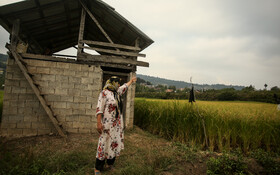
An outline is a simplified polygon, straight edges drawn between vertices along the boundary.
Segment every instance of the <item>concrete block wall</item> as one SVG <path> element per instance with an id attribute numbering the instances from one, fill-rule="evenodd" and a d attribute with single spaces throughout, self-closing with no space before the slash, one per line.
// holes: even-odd
<path id="1" fill-rule="evenodd" d="M 96 119 L 95 114 L 98 96 L 102 88 L 102 69 L 98 66 L 92 66 L 70 63 L 33 60 L 26 60 L 28 72 L 33 75 L 33 78 L 39 86 L 38 86 L 57 118 L 67 132 L 80 133 L 87 133 L 96 132 Z M 8 59 L 4 92 L 3 109 L 1 128 L 1 136 L 15 137 L 39 135 L 53 133 L 57 133 L 54 127 L 40 103 L 26 79 L 13 59 Z"/>

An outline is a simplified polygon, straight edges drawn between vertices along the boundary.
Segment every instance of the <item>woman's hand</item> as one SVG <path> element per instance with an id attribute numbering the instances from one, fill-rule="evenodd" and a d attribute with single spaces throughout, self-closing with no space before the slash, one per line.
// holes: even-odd
<path id="1" fill-rule="evenodd" d="M 137 81 L 137 77 L 132 77 L 130 81 L 126 83 L 128 87 L 129 86 L 131 85 L 131 84 L 136 82 Z"/>
<path id="2" fill-rule="evenodd" d="M 97 130 L 99 134 L 102 134 L 103 128 L 102 124 L 100 123 L 102 122 L 97 122 Z"/>
<path id="3" fill-rule="evenodd" d="M 97 117 L 97 132 L 98 130 L 99 134 L 102 134 L 103 128 L 101 121 L 102 119 L 102 114 L 98 114 Z"/>

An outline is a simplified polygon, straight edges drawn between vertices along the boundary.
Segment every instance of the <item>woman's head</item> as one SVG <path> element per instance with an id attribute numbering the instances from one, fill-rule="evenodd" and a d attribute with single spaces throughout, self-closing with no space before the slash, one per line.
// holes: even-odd
<path id="1" fill-rule="evenodd" d="M 118 91 L 116 90 L 120 87 L 120 83 L 121 79 L 120 78 L 116 76 L 112 76 L 111 78 L 107 80 L 105 85 L 103 89 L 108 89 L 112 91 Z"/>

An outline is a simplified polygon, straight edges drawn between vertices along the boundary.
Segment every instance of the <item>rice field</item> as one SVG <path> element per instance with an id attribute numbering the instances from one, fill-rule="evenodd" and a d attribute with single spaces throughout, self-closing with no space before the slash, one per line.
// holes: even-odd
<path id="1" fill-rule="evenodd" d="M 257 149 L 263 149 L 267 151 L 280 152 L 280 113 L 277 109 L 277 105 L 273 104 L 252 102 L 225 102 L 203 101 L 198 101 L 192 105 L 186 100 L 166 100 L 150 99 L 136 98 L 135 103 L 135 124 L 142 128 L 171 140 L 177 141 L 195 146 L 198 146 L 202 148 L 207 148 L 212 151 L 229 151 L 233 149 L 241 149 L 244 153 Z M 205 136 L 203 126 L 203 121 L 205 124 L 206 138 Z"/>

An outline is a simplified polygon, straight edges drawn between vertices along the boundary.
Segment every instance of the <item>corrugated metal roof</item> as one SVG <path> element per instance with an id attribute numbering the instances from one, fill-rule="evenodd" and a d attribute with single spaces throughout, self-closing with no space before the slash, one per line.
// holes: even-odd
<path id="1" fill-rule="evenodd" d="M 47 48 L 51 49 L 53 53 L 77 45 L 80 23 L 81 12 L 82 8 L 78 0 L 28 0 L 0 7 L 0 24 L 9 32 L 11 32 L 13 23 L 16 19 L 20 19 L 21 39 L 28 39 L 30 45 L 34 48 L 35 52 L 39 52 L 40 48 L 43 50 Z M 143 50 L 154 42 L 146 35 L 131 23 L 114 10 L 111 6 L 100 0 L 83 0 L 91 12 L 115 44 L 122 44 L 131 46 L 135 46 L 135 40 L 139 37 L 139 47 Z M 88 40 L 108 42 L 106 38 L 92 20 L 89 15 L 86 16 L 84 39 Z"/>

